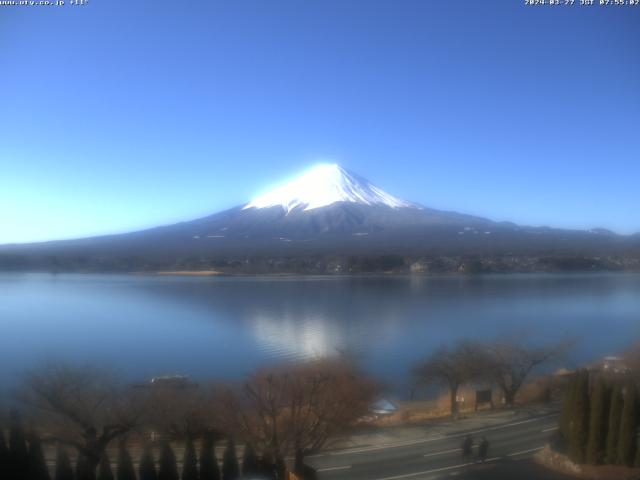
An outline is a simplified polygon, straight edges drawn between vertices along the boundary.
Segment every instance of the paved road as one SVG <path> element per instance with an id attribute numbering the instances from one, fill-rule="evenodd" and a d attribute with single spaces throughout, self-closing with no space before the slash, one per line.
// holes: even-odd
<path id="1" fill-rule="evenodd" d="M 476 458 L 463 460 L 460 448 L 466 433 L 458 433 L 450 435 L 442 436 L 435 435 L 400 443 L 349 449 L 326 453 L 306 458 L 307 463 L 318 469 L 320 480 L 418 480 L 442 478 L 466 474 L 479 468 Z M 488 458 L 488 464 L 502 464 L 508 461 L 528 459 L 541 449 L 557 426 L 557 413 L 540 417 L 524 419 L 469 432 L 473 436 L 476 446 L 483 435 L 490 443 Z M 475 446 L 474 455 L 478 452 Z"/>

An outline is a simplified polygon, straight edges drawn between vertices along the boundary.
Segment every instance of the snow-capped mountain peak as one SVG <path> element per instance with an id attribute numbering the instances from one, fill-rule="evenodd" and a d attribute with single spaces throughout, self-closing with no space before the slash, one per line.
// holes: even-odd
<path id="1" fill-rule="evenodd" d="M 330 205 L 337 202 L 348 202 L 369 205 L 385 205 L 392 208 L 421 208 L 416 205 L 391 195 L 355 174 L 348 171 L 336 164 L 322 164 L 315 167 L 289 182 L 256 198 L 242 208 L 244 209 L 257 208 L 259 209 L 280 206 L 288 213 L 295 209 L 311 210 Z"/>

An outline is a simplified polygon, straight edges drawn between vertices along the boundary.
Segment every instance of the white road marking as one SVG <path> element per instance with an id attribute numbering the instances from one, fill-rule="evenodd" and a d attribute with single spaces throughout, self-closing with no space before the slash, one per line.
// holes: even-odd
<path id="1" fill-rule="evenodd" d="M 443 467 L 435 469 L 407 474 L 405 474 L 377 479 L 378 480 L 395 480 L 413 477 L 423 475 L 425 475 L 453 470 L 475 465 L 478 462 L 471 462 L 447 467 Z M 500 459 L 502 457 L 491 457 L 493 458 L 486 459 L 484 463 L 488 463 L 493 462 Z"/>
<path id="2" fill-rule="evenodd" d="M 457 448 L 456 449 L 452 449 L 444 451 L 437 452 L 428 454 L 425 454 L 424 457 L 429 457 L 441 455 L 449 453 L 457 452 L 461 450 L 462 449 Z"/>
<path id="3" fill-rule="evenodd" d="M 534 448 L 527 450 L 525 450 L 508 454 L 507 456 L 510 457 L 526 454 L 538 451 L 543 449 L 545 447 L 536 447 L 538 448 Z"/>
<path id="4" fill-rule="evenodd" d="M 377 480 L 394 480 L 413 477 L 421 475 L 428 475 L 426 474 L 441 472 L 461 468 L 468 466 L 473 465 L 473 463 L 465 463 L 467 464 L 462 464 L 448 467 L 444 467 L 425 471 L 388 477 L 381 478 Z"/>
<path id="5" fill-rule="evenodd" d="M 559 427 L 557 426 L 553 426 L 543 429 L 542 432 L 544 433 L 552 431 L 558 430 Z"/>
<path id="6" fill-rule="evenodd" d="M 472 432 L 468 432 L 460 434 L 447 437 L 448 438 L 457 437 L 461 436 L 472 435 L 489 431 L 492 431 L 519 425 L 525 424 L 542 420 L 551 417 L 557 416 L 559 414 L 552 414 L 546 416 L 515 422 L 508 424 L 500 425 L 479 430 Z"/>
<path id="7" fill-rule="evenodd" d="M 316 469 L 316 471 L 321 472 L 327 471 L 346 470 L 351 468 L 353 466 L 349 465 L 344 465 L 346 466 L 339 466 L 320 468 Z"/>
<path id="8" fill-rule="evenodd" d="M 424 439 L 401 442 L 390 444 L 384 444 L 375 446 L 352 449 L 348 449 L 325 453 L 307 456 L 306 458 L 317 458 L 329 456 L 347 455 L 382 450 L 390 448 L 396 448 L 422 444 L 447 439 L 464 437 L 468 435 L 476 435 L 485 432 L 498 430 L 515 426 L 531 423 L 558 416 L 558 414 L 552 414 L 544 416 L 512 423 L 499 425 L 470 432 L 466 432 L 450 435 L 441 435 Z"/>
<path id="9" fill-rule="evenodd" d="M 414 445 L 423 443 L 427 443 L 448 438 L 444 436 L 439 436 L 430 438 L 390 444 L 384 444 L 375 446 L 353 449 L 343 450 L 321 454 L 310 455 L 305 458 L 316 458 L 329 456 L 346 455 L 350 454 L 363 453 L 371 451 L 383 450 L 389 448 L 394 448 Z"/>

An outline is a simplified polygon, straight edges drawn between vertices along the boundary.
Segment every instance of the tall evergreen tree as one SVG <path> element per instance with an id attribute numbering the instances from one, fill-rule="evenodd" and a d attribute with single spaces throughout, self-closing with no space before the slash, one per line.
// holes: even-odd
<path id="1" fill-rule="evenodd" d="M 591 395 L 589 427 L 589 438 L 587 447 L 586 460 L 588 464 L 597 465 L 603 463 L 606 449 L 606 441 L 608 413 L 610 394 L 604 377 L 599 377 L 593 390 Z"/>
<path id="2" fill-rule="evenodd" d="M 203 440 L 200 456 L 200 480 L 220 480 L 220 473 L 217 459 L 215 451 L 215 443 L 211 434 L 207 434 Z"/>
<path id="3" fill-rule="evenodd" d="M 294 464 L 294 468 L 293 473 L 301 477 L 304 472 L 304 466 L 305 468 L 304 459 L 304 455 L 302 451 L 303 450 L 297 449 L 295 453 Z"/>
<path id="4" fill-rule="evenodd" d="M 117 480 L 136 480 L 135 472 L 132 460 L 124 442 L 120 442 L 118 452 L 117 476 Z"/>
<path id="5" fill-rule="evenodd" d="M 112 471 L 110 459 L 107 452 L 106 453 L 106 449 L 101 458 L 98 468 L 97 480 L 114 480 L 114 476 Z"/>
<path id="6" fill-rule="evenodd" d="M 159 464 L 158 480 L 179 480 L 176 458 L 169 441 L 163 441 L 161 449 Z"/>
<path id="7" fill-rule="evenodd" d="M 28 460 L 28 480 L 50 480 L 50 476 L 39 437 L 32 433 L 29 443 Z"/>
<path id="8" fill-rule="evenodd" d="M 5 440 L 4 433 L 4 429 L 0 425 L 0 478 L 9 478 L 8 461 L 9 463 L 9 451 Z"/>
<path id="9" fill-rule="evenodd" d="M 257 475 L 260 471 L 258 458 L 253 447 L 250 443 L 247 443 L 244 449 L 242 465 L 242 476 L 247 477 L 251 475 Z"/>
<path id="10" fill-rule="evenodd" d="M 74 480 L 74 476 L 70 460 L 66 450 L 59 445 L 57 449 L 56 460 L 56 465 L 54 477 L 55 480 Z"/>
<path id="11" fill-rule="evenodd" d="M 608 427 L 605 463 L 610 464 L 616 464 L 618 457 L 618 446 L 623 404 L 622 390 L 620 385 L 616 384 L 613 388 L 611 398 L 609 412 Z"/>
<path id="12" fill-rule="evenodd" d="M 286 469 L 287 471 L 286 463 L 282 455 L 278 455 L 275 460 L 275 468 L 276 478 L 279 480 L 284 480 L 286 477 Z"/>
<path id="13" fill-rule="evenodd" d="M 275 474 L 275 466 L 273 457 L 266 451 L 262 456 L 259 463 L 259 472 L 260 478 L 267 480 L 277 480 Z"/>
<path id="14" fill-rule="evenodd" d="M 10 478 L 13 480 L 26 480 L 28 477 L 28 450 L 24 432 L 20 415 L 15 411 L 11 412 L 9 439 L 9 466 Z"/>
<path id="15" fill-rule="evenodd" d="M 638 403 L 637 392 L 635 384 L 630 382 L 624 389 L 623 399 L 623 408 L 620 429 L 620 436 L 618 446 L 618 464 L 628 466 L 632 466 L 635 459 L 636 434 L 638 423 Z"/>
<path id="16" fill-rule="evenodd" d="M 589 430 L 588 431 L 589 411 L 589 373 L 586 369 L 582 369 L 578 374 L 575 384 L 573 399 L 573 411 L 570 430 L 569 451 L 569 455 L 572 461 L 576 463 L 584 463 Z"/>
<path id="17" fill-rule="evenodd" d="M 83 454 L 79 453 L 77 460 L 76 467 L 76 480 L 95 480 L 96 473 L 91 464 Z"/>
<path id="18" fill-rule="evenodd" d="M 559 425 L 560 434 L 567 444 L 570 439 L 570 431 L 573 412 L 573 405 L 575 390 L 576 378 L 574 375 L 566 385 L 563 397 L 563 403 Z"/>
<path id="19" fill-rule="evenodd" d="M 238 480 L 240 477 L 240 471 L 236 452 L 235 445 L 232 439 L 229 439 L 226 448 L 224 452 L 222 470 L 222 480 Z"/>
<path id="20" fill-rule="evenodd" d="M 139 467 L 139 480 L 158 480 L 158 475 L 156 469 L 155 460 L 152 449 L 150 445 L 146 445 L 143 450 L 140 460 Z"/>
<path id="21" fill-rule="evenodd" d="M 195 447 L 192 438 L 189 436 L 186 441 L 183 460 L 182 480 L 198 480 L 199 476 L 198 474 L 197 457 Z"/>
<path id="22" fill-rule="evenodd" d="M 634 460 L 634 465 L 636 468 L 640 468 L 640 442 L 636 442 L 638 443 L 636 451 L 635 462 Z"/>

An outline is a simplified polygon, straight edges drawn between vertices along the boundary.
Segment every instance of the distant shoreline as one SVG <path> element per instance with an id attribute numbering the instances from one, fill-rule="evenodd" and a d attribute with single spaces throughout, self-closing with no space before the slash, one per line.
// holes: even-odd
<path id="1" fill-rule="evenodd" d="M 61 275 L 125 275 L 159 277 L 260 277 L 268 278 L 287 277 L 325 277 L 329 278 L 352 277 L 464 277 L 469 278 L 487 276 L 509 276 L 532 275 L 552 276 L 573 275 L 623 275 L 627 274 L 640 275 L 640 270 L 633 269 L 623 270 L 603 270 L 561 270 L 539 271 L 505 271 L 463 272 L 450 271 L 440 272 L 417 272 L 403 271 L 369 272 L 365 271 L 361 272 L 288 272 L 284 271 L 276 272 L 236 272 L 209 270 L 141 271 L 61 270 L 54 271 L 48 270 L 0 270 L 0 274 L 38 274 Z"/>
<path id="2" fill-rule="evenodd" d="M 183 270 L 181 271 L 166 271 L 148 272 L 154 275 L 167 276 L 214 276 L 227 275 L 223 272 L 212 270 Z M 137 272 L 135 273 L 146 274 L 147 272 Z"/>

